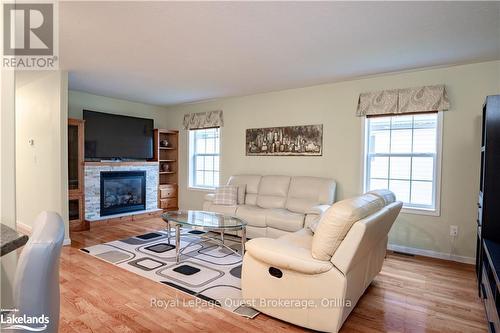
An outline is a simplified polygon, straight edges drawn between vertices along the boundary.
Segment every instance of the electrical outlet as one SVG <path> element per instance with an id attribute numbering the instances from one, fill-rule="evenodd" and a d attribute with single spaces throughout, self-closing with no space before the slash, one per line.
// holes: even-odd
<path id="1" fill-rule="evenodd" d="M 452 237 L 456 237 L 458 234 L 458 226 L 454 225 L 450 225 L 450 236 Z"/>

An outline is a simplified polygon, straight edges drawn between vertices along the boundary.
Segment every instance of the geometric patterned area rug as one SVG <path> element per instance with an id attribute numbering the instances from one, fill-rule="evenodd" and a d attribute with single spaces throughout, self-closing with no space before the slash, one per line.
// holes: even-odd
<path id="1" fill-rule="evenodd" d="M 181 252 L 180 261 L 177 265 L 175 258 L 175 231 L 172 227 L 170 242 L 168 240 L 167 232 L 163 230 L 129 238 L 83 248 L 83 252 L 154 281 L 169 286 L 196 297 L 198 301 L 193 304 L 169 304 L 173 300 L 159 299 L 151 301 L 152 306 L 162 307 L 183 306 L 218 306 L 233 313 L 253 319 L 259 312 L 245 304 L 241 292 L 241 274 L 242 258 L 210 238 L 220 238 L 219 234 L 189 229 L 181 229 Z M 225 234 L 223 243 L 238 253 L 242 250 L 240 238 Z"/>

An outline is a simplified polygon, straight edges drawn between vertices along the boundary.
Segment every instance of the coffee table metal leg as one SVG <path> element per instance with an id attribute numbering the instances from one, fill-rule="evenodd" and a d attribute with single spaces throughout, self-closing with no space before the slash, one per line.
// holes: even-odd
<path id="1" fill-rule="evenodd" d="M 171 229 L 170 223 L 167 219 L 166 223 L 167 225 L 167 234 L 168 244 L 170 245 Z"/>
<path id="2" fill-rule="evenodd" d="M 243 256 L 245 252 L 246 235 L 246 227 L 243 227 L 241 231 L 241 256 Z"/>
<path id="3" fill-rule="evenodd" d="M 224 246 L 224 230 L 221 230 L 221 241 Z"/>
<path id="4" fill-rule="evenodd" d="M 175 229 L 176 245 L 175 243 L 176 249 L 176 263 L 179 263 L 180 259 L 180 225 L 178 224 L 175 225 Z"/>

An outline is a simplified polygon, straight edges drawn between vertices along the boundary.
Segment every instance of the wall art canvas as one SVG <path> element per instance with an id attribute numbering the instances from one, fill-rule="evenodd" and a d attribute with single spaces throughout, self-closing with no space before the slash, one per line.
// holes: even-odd
<path id="1" fill-rule="evenodd" d="M 294 126 L 248 129 L 246 131 L 246 156 L 322 156 L 323 125 L 304 125 L 302 126 Z"/>

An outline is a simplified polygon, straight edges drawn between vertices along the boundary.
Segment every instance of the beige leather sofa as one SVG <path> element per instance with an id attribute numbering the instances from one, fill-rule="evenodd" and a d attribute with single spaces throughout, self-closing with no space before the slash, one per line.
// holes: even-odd
<path id="1" fill-rule="evenodd" d="M 396 201 L 393 193 L 386 190 L 371 192 L 355 198 L 337 202 L 322 216 L 315 234 L 308 227 L 276 239 L 264 238 L 256 238 L 247 242 L 242 269 L 242 295 L 257 309 L 269 315 L 300 326 L 321 331 L 338 332 L 344 322 L 366 289 L 381 269 L 385 257 L 388 239 L 388 233 L 402 206 L 401 202 Z M 338 231 L 338 220 L 349 222 L 344 229 L 345 238 L 331 238 L 327 233 L 332 231 L 321 223 L 333 223 Z M 317 259 L 332 249 L 333 242 L 339 245 L 327 259 Z"/>
<path id="2" fill-rule="evenodd" d="M 243 203 L 233 206 L 217 205 L 213 204 L 214 194 L 206 194 L 203 206 L 204 210 L 236 216 L 247 222 L 247 237 L 251 238 L 260 237 L 269 237 L 274 238 L 297 231 L 308 225 L 318 218 L 334 202 L 336 183 L 333 179 L 314 177 L 295 177 L 275 175 L 271 176 L 249 175 L 236 175 L 229 178 L 228 185 L 242 185 L 246 188 Z"/>

